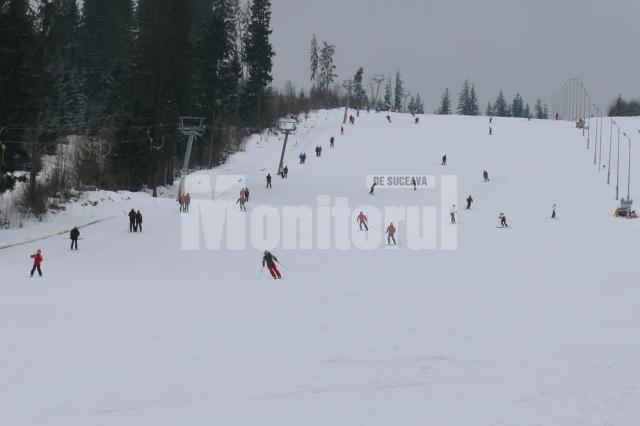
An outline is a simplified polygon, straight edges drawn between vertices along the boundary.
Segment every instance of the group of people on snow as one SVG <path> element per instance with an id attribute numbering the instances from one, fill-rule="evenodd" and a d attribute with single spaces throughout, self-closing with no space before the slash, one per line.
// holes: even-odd
<path id="1" fill-rule="evenodd" d="M 187 212 L 189 211 L 191 198 L 189 193 L 185 193 L 187 194 L 179 194 L 178 196 L 178 200 L 180 207 L 180 211 L 183 212 Z"/>
<path id="2" fill-rule="evenodd" d="M 143 217 L 139 209 L 136 213 L 136 211 L 132 208 L 128 214 L 129 218 L 129 228 L 130 232 L 142 232 L 142 227 Z"/>

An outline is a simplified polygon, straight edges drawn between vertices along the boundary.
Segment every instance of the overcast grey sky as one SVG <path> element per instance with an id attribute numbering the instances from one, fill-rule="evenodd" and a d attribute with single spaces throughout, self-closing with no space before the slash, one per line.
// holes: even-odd
<path id="1" fill-rule="evenodd" d="M 312 34 L 337 46 L 336 61 L 339 82 L 353 75 L 358 66 L 363 66 L 368 77 L 374 74 L 390 74 L 399 69 L 411 93 L 421 92 L 428 113 L 436 108 L 442 91 L 448 86 L 455 98 L 465 78 L 475 81 L 483 112 L 488 101 L 494 99 L 501 88 L 510 101 L 518 90 L 530 105 L 539 97 L 546 101 L 566 79 L 573 76 L 582 78 L 596 103 L 605 106 L 620 92 L 627 97 L 640 97 L 640 0 L 323 0 L 272 0 L 272 40 L 276 50 L 274 69 L 274 84 L 280 88 L 289 79 L 297 88 L 309 86 L 309 44 Z"/>

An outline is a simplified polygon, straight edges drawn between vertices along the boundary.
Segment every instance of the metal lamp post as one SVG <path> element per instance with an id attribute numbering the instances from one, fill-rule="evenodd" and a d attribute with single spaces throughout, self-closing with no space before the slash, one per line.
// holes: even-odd
<path id="1" fill-rule="evenodd" d="M 623 132 L 623 134 L 628 140 L 628 169 L 627 196 L 627 201 L 631 200 L 630 199 L 630 190 L 631 170 L 631 138 L 625 133 L 627 132 Z"/>
<path id="2" fill-rule="evenodd" d="M 612 118 L 610 121 L 610 134 L 609 153 L 608 157 L 607 174 L 607 185 L 611 184 L 610 183 L 610 176 L 611 164 L 612 144 L 613 130 L 613 126 L 615 123 Z"/>
<path id="3" fill-rule="evenodd" d="M 594 154 L 594 158 L 593 163 L 595 166 L 597 158 L 598 134 L 598 115 L 600 110 L 599 109 L 594 103 L 593 105 L 596 110 L 597 110 L 596 119 L 595 137 Z"/>
<path id="4" fill-rule="evenodd" d="M 620 199 L 619 198 L 619 185 L 620 163 L 620 136 L 621 130 L 620 132 L 620 128 L 616 123 L 617 131 L 617 161 L 616 182 L 616 200 Z"/>

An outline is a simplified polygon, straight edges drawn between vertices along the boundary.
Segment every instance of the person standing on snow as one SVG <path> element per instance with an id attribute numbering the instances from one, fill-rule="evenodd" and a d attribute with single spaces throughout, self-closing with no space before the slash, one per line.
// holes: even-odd
<path id="1" fill-rule="evenodd" d="M 507 220 L 505 214 L 501 212 L 499 215 L 499 218 L 501 227 L 508 227 Z"/>
<path id="2" fill-rule="evenodd" d="M 321 157 L 322 151 L 322 146 L 318 146 L 318 157 Z"/>
<path id="3" fill-rule="evenodd" d="M 553 204 L 552 209 L 552 213 L 551 218 L 556 218 L 556 211 L 557 205 L 555 204 Z"/>
<path id="4" fill-rule="evenodd" d="M 80 235 L 80 230 L 76 227 L 74 227 L 70 232 L 71 246 L 71 250 L 74 250 L 74 246 L 76 251 L 78 250 L 78 239 Z"/>
<path id="5" fill-rule="evenodd" d="M 274 279 L 281 279 L 282 277 L 275 263 L 279 260 L 272 254 L 265 249 L 262 261 L 263 269 L 266 266 Z"/>
<path id="6" fill-rule="evenodd" d="M 343 135 L 344 135 L 344 128 L 345 127 L 341 126 L 340 134 Z"/>
<path id="7" fill-rule="evenodd" d="M 391 117 L 390 115 L 386 115 L 386 119 L 387 119 L 389 123 L 392 123 Z"/>
<path id="8" fill-rule="evenodd" d="M 414 121 L 414 124 L 417 124 L 415 125 L 419 124 L 419 117 L 416 117 Z"/>
<path id="9" fill-rule="evenodd" d="M 288 166 L 285 166 L 283 169 L 283 178 L 287 178 L 288 176 Z"/>
<path id="10" fill-rule="evenodd" d="M 271 177 L 270 173 L 269 173 L 266 178 L 266 182 L 267 182 L 266 188 L 272 188 L 271 181 L 272 181 L 272 177 Z"/>
<path id="11" fill-rule="evenodd" d="M 239 197 L 241 198 L 245 198 L 245 189 L 243 188 L 241 188 Z"/>
<path id="12" fill-rule="evenodd" d="M 397 242 L 395 238 L 396 229 L 392 221 L 388 227 L 387 227 L 386 231 L 387 237 L 387 241 L 388 245 L 392 245 L 390 241 L 393 241 L 393 245 L 397 245 Z"/>
<path id="13" fill-rule="evenodd" d="M 244 197 L 240 197 L 236 202 L 236 204 L 239 204 L 240 208 L 241 211 L 245 212 L 247 211 L 245 206 L 246 202 L 246 198 Z"/>
<path id="14" fill-rule="evenodd" d="M 184 211 L 188 212 L 190 208 L 190 202 L 191 200 L 190 195 L 188 192 L 184 197 Z"/>
<path id="15" fill-rule="evenodd" d="M 446 154 L 442 157 L 442 161 L 441 165 L 446 166 L 447 164 L 447 158 Z"/>
<path id="16" fill-rule="evenodd" d="M 334 139 L 333 135 L 330 139 L 330 148 L 334 148 L 335 137 Z"/>
<path id="17" fill-rule="evenodd" d="M 128 215 L 129 216 L 130 224 L 130 232 L 134 232 L 136 231 L 135 227 L 136 217 L 136 213 L 134 209 L 131 209 Z"/>
<path id="18" fill-rule="evenodd" d="M 372 195 L 374 194 L 374 191 L 377 184 L 375 181 L 371 187 L 369 194 Z"/>
<path id="19" fill-rule="evenodd" d="M 43 260 L 42 254 L 40 249 L 38 249 L 36 253 L 30 256 L 34 261 L 30 275 L 32 278 L 36 270 L 38 271 L 40 277 L 44 276 L 43 275 L 41 269 L 41 264 Z"/>
<path id="20" fill-rule="evenodd" d="M 492 127 L 489 127 L 489 135 L 492 135 L 493 134 Z"/>
<path id="21" fill-rule="evenodd" d="M 143 218 L 141 212 L 138 210 L 136 214 L 136 229 L 139 229 L 140 232 L 142 232 L 142 226 Z M 188 209 L 188 202 L 187 204 L 187 211 Z M 188 194 L 187 195 L 188 197 Z"/>
<path id="22" fill-rule="evenodd" d="M 364 230 L 362 228 L 364 227 L 366 232 L 367 230 L 368 232 L 368 220 L 366 216 L 364 215 L 362 211 L 361 211 L 357 217 L 357 222 L 359 223 L 359 227 L 360 231 Z"/>
<path id="23" fill-rule="evenodd" d="M 456 224 L 456 220 L 457 210 L 455 204 L 451 206 L 450 213 L 450 218 L 451 224 Z"/>
<path id="24" fill-rule="evenodd" d="M 245 202 L 249 202 L 249 190 L 248 188 L 244 188 L 245 192 L 244 190 L 245 197 L 243 198 L 245 198 Z"/>
<path id="25" fill-rule="evenodd" d="M 299 156 L 300 164 L 304 164 L 305 162 L 305 154 L 303 153 L 302 152 Z"/>
<path id="26" fill-rule="evenodd" d="M 474 201 L 471 195 L 470 194 L 466 200 L 467 204 L 466 208 L 468 211 L 471 207 L 472 202 Z"/>
<path id="27" fill-rule="evenodd" d="M 484 182 L 489 182 L 489 178 L 488 173 L 485 169 L 485 171 L 483 171 L 483 176 Z"/>

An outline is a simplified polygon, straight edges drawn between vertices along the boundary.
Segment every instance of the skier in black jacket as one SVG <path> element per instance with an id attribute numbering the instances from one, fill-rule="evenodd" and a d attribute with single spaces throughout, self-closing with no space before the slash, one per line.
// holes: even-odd
<path id="1" fill-rule="evenodd" d="M 78 239 L 80 235 L 80 232 L 77 227 L 74 227 L 70 232 L 71 246 L 71 250 L 73 250 L 75 246 L 75 251 L 76 250 L 78 250 Z"/>

